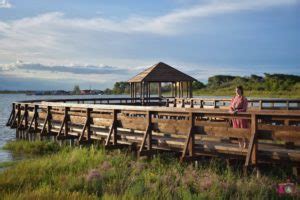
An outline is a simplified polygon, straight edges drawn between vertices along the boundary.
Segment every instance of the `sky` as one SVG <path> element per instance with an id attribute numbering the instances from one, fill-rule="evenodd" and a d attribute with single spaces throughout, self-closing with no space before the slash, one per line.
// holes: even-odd
<path id="1" fill-rule="evenodd" d="M 153 0 L 149 1 L 131 0 L 91 0 L 87 1 L 79 0 L 0 0 L 0 90 L 51 90 L 60 89 L 71 90 L 76 83 L 83 89 L 104 89 L 112 86 L 117 81 L 126 81 L 139 72 L 161 61 L 166 63 L 186 73 L 203 82 L 207 82 L 208 77 L 219 74 L 248 76 L 252 74 L 277 73 L 300 75 L 300 0 Z"/>

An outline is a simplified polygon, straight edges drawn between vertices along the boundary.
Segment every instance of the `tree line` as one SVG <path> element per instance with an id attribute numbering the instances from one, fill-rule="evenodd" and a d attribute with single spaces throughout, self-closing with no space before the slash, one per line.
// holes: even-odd
<path id="1" fill-rule="evenodd" d="M 249 76 L 242 76 L 220 75 L 216 75 L 208 78 L 208 82 L 206 84 L 200 81 L 193 82 L 192 86 L 193 90 L 229 90 L 233 89 L 238 85 L 242 85 L 245 90 L 252 91 L 267 91 L 271 92 L 284 91 L 293 91 L 300 92 L 300 76 L 296 75 L 280 74 L 273 74 L 265 73 L 264 76 L 253 75 Z M 127 82 L 116 82 L 112 89 L 107 88 L 104 92 L 106 94 L 129 94 L 130 90 L 130 84 Z M 171 92 L 171 84 L 162 84 L 162 92 Z M 157 84 L 151 84 L 151 91 L 156 92 L 157 90 Z"/>

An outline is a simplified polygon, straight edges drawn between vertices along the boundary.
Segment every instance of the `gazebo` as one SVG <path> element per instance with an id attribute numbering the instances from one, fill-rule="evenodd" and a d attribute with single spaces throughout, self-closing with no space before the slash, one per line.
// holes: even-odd
<path id="1" fill-rule="evenodd" d="M 127 81 L 130 83 L 130 92 L 131 98 L 138 98 L 138 95 L 142 100 L 147 99 L 151 97 L 150 83 L 157 83 L 157 89 L 158 97 L 162 97 L 162 93 L 161 89 L 162 83 L 171 83 L 171 97 L 185 97 L 190 98 L 193 96 L 192 92 L 192 81 L 198 81 L 194 78 L 166 64 L 162 62 L 159 62 Z"/>

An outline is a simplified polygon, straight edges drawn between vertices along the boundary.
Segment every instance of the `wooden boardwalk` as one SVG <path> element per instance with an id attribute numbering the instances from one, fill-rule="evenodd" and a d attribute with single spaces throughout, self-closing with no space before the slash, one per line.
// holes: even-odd
<path id="1" fill-rule="evenodd" d="M 75 140 L 80 144 L 84 144 L 96 142 L 101 143 L 107 148 L 117 148 L 128 146 L 136 150 L 139 156 L 146 155 L 152 155 L 160 151 L 169 151 L 179 153 L 181 161 L 198 159 L 204 156 L 219 157 L 230 159 L 242 159 L 245 163 L 245 167 L 251 166 L 255 167 L 262 163 L 287 163 L 299 168 L 300 164 L 300 100 L 256 100 L 249 104 L 249 111 L 234 115 L 228 112 L 226 107 L 223 103 L 231 100 L 213 100 L 214 104 L 206 107 L 211 100 L 199 99 L 163 99 L 153 98 L 149 100 L 148 106 L 140 106 L 140 99 L 122 98 L 109 99 L 73 99 L 17 102 L 13 103 L 12 112 L 6 125 L 16 129 L 16 138 L 33 140 L 32 139 L 48 137 L 53 137 L 57 140 Z M 230 123 L 233 118 L 245 119 L 249 120 L 249 129 L 232 128 Z M 250 145 L 246 148 L 240 148 L 237 142 L 237 138 L 246 138 Z M 263 105 L 268 102 L 268 106 Z"/>

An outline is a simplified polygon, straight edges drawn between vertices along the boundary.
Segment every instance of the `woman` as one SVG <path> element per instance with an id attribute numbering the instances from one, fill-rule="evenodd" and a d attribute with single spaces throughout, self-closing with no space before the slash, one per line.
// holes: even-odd
<path id="1" fill-rule="evenodd" d="M 247 98 L 243 96 L 243 87 L 241 86 L 237 86 L 235 92 L 236 92 L 236 96 L 232 98 L 230 105 L 230 112 L 234 114 L 238 113 L 239 112 L 246 112 L 247 110 L 248 103 Z M 232 119 L 232 122 L 233 128 L 248 128 L 248 121 L 245 119 L 239 119 L 235 118 L 237 119 Z M 243 148 L 246 148 L 247 144 L 246 140 L 244 137 L 243 139 L 239 139 L 239 146 L 242 147 L 242 142 L 243 144 Z"/>

